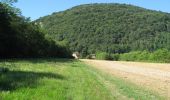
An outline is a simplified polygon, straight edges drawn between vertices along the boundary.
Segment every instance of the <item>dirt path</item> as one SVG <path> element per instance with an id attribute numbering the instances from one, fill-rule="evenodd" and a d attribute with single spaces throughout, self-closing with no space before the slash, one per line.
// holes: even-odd
<path id="1" fill-rule="evenodd" d="M 125 62 L 121 61 L 117 62 L 115 61 L 111 61 L 93 60 L 88 60 L 85 59 L 81 60 L 88 64 L 92 65 L 96 68 L 116 76 L 123 78 L 132 82 L 143 87 L 145 87 L 152 90 L 157 92 L 161 94 L 160 95 L 166 96 L 166 97 L 170 98 L 170 64 L 166 64 L 150 63 L 132 62 Z"/>

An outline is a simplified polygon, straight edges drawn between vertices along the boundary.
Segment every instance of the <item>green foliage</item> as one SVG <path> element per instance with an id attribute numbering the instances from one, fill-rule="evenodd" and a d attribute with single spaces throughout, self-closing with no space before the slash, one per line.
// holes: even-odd
<path id="1" fill-rule="evenodd" d="M 8 4 L 9 5 L 14 5 L 12 4 L 18 2 L 18 0 L 17 0 L 0 0 L 0 3 Z"/>
<path id="2" fill-rule="evenodd" d="M 22 16 L 12 7 L 7 4 L 1 3 L 0 4 L 0 58 L 28 57 L 70 57 L 71 53 L 70 52 L 66 47 L 57 45 L 53 40 L 45 38 L 45 33 L 39 26 L 34 23 L 30 22 L 29 19 L 27 19 Z"/>
<path id="3" fill-rule="evenodd" d="M 131 52 L 123 54 L 120 54 L 120 60 L 133 61 L 138 61 L 138 59 L 143 59 L 140 57 L 141 53 L 140 51 L 134 51 L 136 52 Z"/>
<path id="4" fill-rule="evenodd" d="M 145 50 L 145 51 L 140 52 L 137 58 L 137 60 L 141 61 L 145 61 L 149 60 L 150 54 L 149 52 Z"/>
<path id="5" fill-rule="evenodd" d="M 112 54 L 111 56 L 111 60 L 118 61 L 120 56 L 119 54 Z"/>
<path id="6" fill-rule="evenodd" d="M 112 58 L 111 54 L 109 54 L 105 52 L 97 52 L 96 55 L 96 59 L 103 60 L 112 60 Z"/>
<path id="7" fill-rule="evenodd" d="M 112 54 L 104 52 L 97 52 L 96 55 L 96 59 L 103 60 L 111 60 L 118 61 L 119 60 L 119 56 L 121 55 L 117 54 Z M 91 59 L 90 58 L 88 54 L 87 59 Z"/>
<path id="8" fill-rule="evenodd" d="M 143 51 L 141 51 L 132 52 L 121 54 L 120 55 L 119 60 L 130 61 L 144 61 L 157 62 L 161 62 L 170 63 L 170 51 L 169 51 L 166 49 L 160 49 L 153 52 Z"/>
<path id="9" fill-rule="evenodd" d="M 6 73 L 10 70 L 7 68 L 2 68 L 4 67 L 0 68 L 0 76 L 1 74 L 2 73 Z"/>
<path id="10" fill-rule="evenodd" d="M 90 66 L 85 65 L 83 62 L 75 60 L 63 59 L 29 59 L 25 60 L 1 60 L 0 64 L 0 68 L 4 67 L 9 69 L 9 71 L 5 73 L 0 73 L 0 99 L 3 100 L 60 100 L 120 100 L 124 99 L 127 100 L 131 99 L 138 100 L 166 100 L 160 96 L 156 93 L 142 87 L 142 88 L 134 84 L 124 80 L 125 79 L 118 78 L 107 73 L 104 73 L 97 70 Z"/>
<path id="11" fill-rule="evenodd" d="M 153 61 L 162 62 L 166 62 L 170 63 L 170 51 L 169 51 L 166 49 L 160 49 L 156 51 L 151 54 L 149 60 Z"/>
<path id="12" fill-rule="evenodd" d="M 124 53 L 132 51 L 142 51 L 146 50 L 150 52 L 163 48 L 170 50 L 170 14 L 156 11 L 149 10 L 142 8 L 134 6 L 122 4 L 88 4 L 74 7 L 65 11 L 52 14 L 41 18 L 36 21 L 38 23 L 42 23 L 44 29 L 49 32 L 47 35 L 56 41 L 59 41 L 59 43 L 63 43 L 63 41 L 67 41 L 69 48 L 73 51 L 77 51 L 81 53 L 85 57 L 90 54 L 95 54 L 97 51 L 111 53 Z"/>

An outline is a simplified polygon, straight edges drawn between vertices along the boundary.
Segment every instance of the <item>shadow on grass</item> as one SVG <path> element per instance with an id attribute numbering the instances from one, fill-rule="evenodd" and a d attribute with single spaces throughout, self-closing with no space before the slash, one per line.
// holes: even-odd
<path id="1" fill-rule="evenodd" d="M 3 61 L 10 62 L 23 62 L 21 61 L 25 62 L 26 60 L 26 62 L 35 63 L 51 63 L 49 62 L 54 63 L 56 63 L 54 62 L 59 63 L 70 63 L 78 61 L 74 59 L 60 58 L 22 58 L 24 59 L 18 58 L 14 58 L 12 59 L 0 59 L 0 62 L 5 62 Z"/>
<path id="2" fill-rule="evenodd" d="M 64 59 L 63 58 L 61 59 L 62 58 L 58 59 L 51 58 L 45 59 L 41 58 L 43 59 L 31 59 L 25 60 L 30 62 L 33 63 L 56 63 L 54 62 L 59 63 L 71 63 L 77 61 L 74 59 Z"/>
<path id="3" fill-rule="evenodd" d="M 58 79 L 62 80 L 65 79 L 62 75 L 49 73 L 32 72 L 18 71 L 9 71 L 5 73 L 1 73 L 0 76 L 0 91 L 10 91 L 15 90 L 19 88 L 35 88 L 40 85 L 41 85 L 38 80 L 42 78 L 51 78 Z"/>

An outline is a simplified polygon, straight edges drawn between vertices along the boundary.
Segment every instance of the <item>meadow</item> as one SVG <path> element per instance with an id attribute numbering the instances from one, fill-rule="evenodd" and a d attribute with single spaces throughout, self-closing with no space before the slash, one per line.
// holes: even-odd
<path id="1" fill-rule="evenodd" d="M 134 100 L 132 99 L 139 100 L 164 100 L 165 98 L 160 96 L 154 92 L 138 86 L 115 76 L 115 77 L 96 69 L 78 60 L 66 59 L 30 59 L 20 60 L 14 59 L 12 60 L 1 60 L 0 63 L 1 72 L 0 73 L 0 99 L 3 100 L 130 100 Z"/>

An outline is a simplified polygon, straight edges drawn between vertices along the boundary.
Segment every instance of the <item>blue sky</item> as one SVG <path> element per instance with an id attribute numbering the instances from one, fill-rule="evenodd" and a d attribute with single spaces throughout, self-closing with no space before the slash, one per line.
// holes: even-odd
<path id="1" fill-rule="evenodd" d="M 62 11 L 68 9 L 77 5 L 93 3 L 123 3 L 130 4 L 138 6 L 149 9 L 161 11 L 170 13 L 170 0 L 18 0 L 18 3 L 14 4 L 16 7 L 21 9 L 23 15 L 27 17 L 31 17 L 32 20 L 34 20 L 40 17 L 42 17 L 46 15 L 48 15 L 54 12 Z"/>

